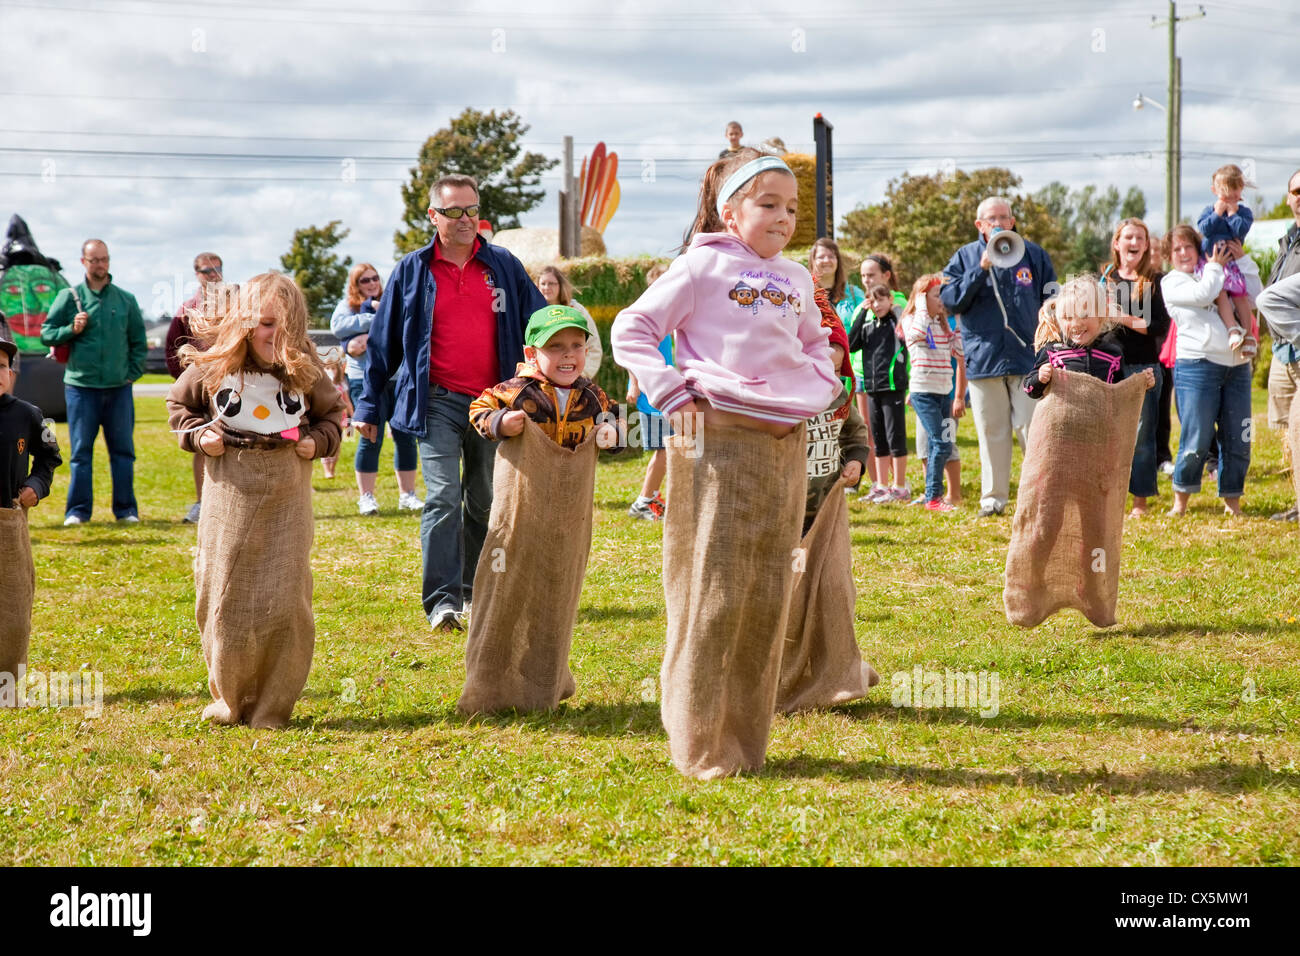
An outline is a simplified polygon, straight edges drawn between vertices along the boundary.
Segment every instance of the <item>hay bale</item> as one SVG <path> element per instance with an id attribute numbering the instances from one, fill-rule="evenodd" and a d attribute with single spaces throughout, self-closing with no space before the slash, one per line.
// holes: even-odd
<path id="1" fill-rule="evenodd" d="M 496 232 L 492 241 L 513 253 L 531 271 L 559 261 L 559 229 L 553 228 L 524 227 Z M 603 238 L 597 230 L 583 226 L 580 252 L 582 256 L 604 256 L 606 249 Z"/>

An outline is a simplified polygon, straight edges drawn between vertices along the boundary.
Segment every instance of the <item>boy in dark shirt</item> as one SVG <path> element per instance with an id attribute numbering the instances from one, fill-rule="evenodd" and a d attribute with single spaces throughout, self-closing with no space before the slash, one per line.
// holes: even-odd
<path id="1" fill-rule="evenodd" d="M 17 350 L 5 321 L 0 315 L 0 564 L 6 571 L 0 578 L 0 674 L 8 674 L 11 681 L 26 666 L 35 578 L 25 511 L 49 494 L 54 471 L 62 462 L 52 424 L 45 422 L 38 408 L 13 396 Z M 14 705 L 0 692 L 0 707 Z"/>

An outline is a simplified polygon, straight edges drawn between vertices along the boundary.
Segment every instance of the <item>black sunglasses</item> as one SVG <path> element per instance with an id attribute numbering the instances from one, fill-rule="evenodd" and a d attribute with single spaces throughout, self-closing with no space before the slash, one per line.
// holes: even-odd
<path id="1" fill-rule="evenodd" d="M 221 269 L 216 267 L 204 267 L 195 271 L 199 274 L 207 276 L 212 275 L 221 275 Z"/>
<path id="2" fill-rule="evenodd" d="M 380 280 L 378 276 L 368 276 L 362 277 L 358 280 L 359 284 L 374 282 L 379 282 Z"/>
<path id="3" fill-rule="evenodd" d="M 445 208 L 431 207 L 432 211 L 436 212 L 450 219 L 459 219 L 463 215 L 467 215 L 471 218 L 477 218 L 479 211 L 479 205 L 475 204 L 470 206 L 460 207 L 449 207 Z"/>

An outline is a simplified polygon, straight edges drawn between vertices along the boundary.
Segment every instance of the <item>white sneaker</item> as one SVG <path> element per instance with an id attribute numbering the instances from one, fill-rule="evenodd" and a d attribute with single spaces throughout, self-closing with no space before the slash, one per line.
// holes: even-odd
<path id="1" fill-rule="evenodd" d="M 464 627 L 468 627 L 471 611 L 471 601 L 465 601 L 459 616 L 459 620 Z"/>
<path id="2" fill-rule="evenodd" d="M 461 613 L 450 608 L 444 608 L 431 619 L 431 625 L 434 631 L 443 632 L 452 632 L 464 630 L 464 626 L 461 620 Z"/>
<path id="3" fill-rule="evenodd" d="M 196 502 L 191 506 L 183 519 L 183 523 L 197 524 L 199 522 L 201 510 L 201 502 Z"/>
<path id="4" fill-rule="evenodd" d="M 137 515 L 126 515 L 126 516 L 116 519 L 118 523 L 133 524 L 138 524 L 140 520 Z"/>
<path id="5" fill-rule="evenodd" d="M 399 495 L 398 509 L 402 510 L 419 511 L 423 510 L 424 502 L 415 492 L 404 492 Z"/>
<path id="6" fill-rule="evenodd" d="M 371 493 L 364 493 L 360 495 L 358 502 L 359 513 L 363 516 L 375 515 L 379 513 L 379 507 L 375 496 Z"/>
<path id="7" fill-rule="evenodd" d="M 80 525 L 86 522 L 83 519 L 76 515 L 68 515 L 63 522 L 63 526 L 66 527 Z"/>

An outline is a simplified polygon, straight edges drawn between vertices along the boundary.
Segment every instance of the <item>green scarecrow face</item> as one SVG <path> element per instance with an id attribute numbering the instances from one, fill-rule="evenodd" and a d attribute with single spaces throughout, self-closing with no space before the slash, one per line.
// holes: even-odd
<path id="1" fill-rule="evenodd" d="M 39 341 L 40 331 L 50 306 L 58 292 L 68 285 L 64 279 L 43 265 L 11 265 L 0 276 L 0 311 L 6 315 L 19 352 L 43 354 L 47 349 Z"/>

